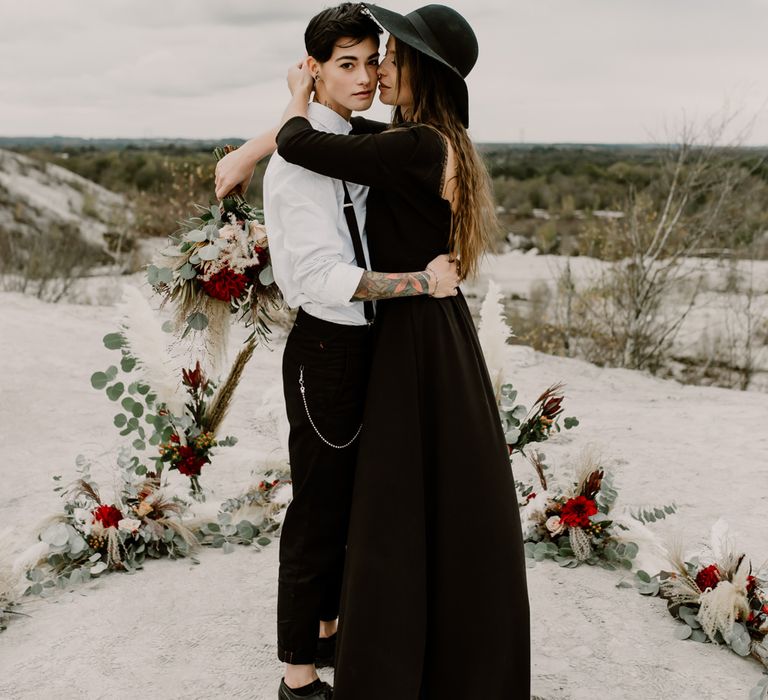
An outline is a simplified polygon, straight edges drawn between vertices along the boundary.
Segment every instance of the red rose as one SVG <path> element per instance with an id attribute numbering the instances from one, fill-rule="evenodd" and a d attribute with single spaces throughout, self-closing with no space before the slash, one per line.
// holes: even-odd
<path id="1" fill-rule="evenodd" d="M 568 527 L 586 527 L 590 524 L 589 517 L 597 513 L 598 509 L 595 501 L 580 495 L 567 501 L 563 507 L 560 516 L 561 522 Z"/>
<path id="2" fill-rule="evenodd" d="M 101 505 L 93 511 L 94 523 L 98 521 L 106 528 L 111 527 L 117 527 L 119 521 L 123 519 L 123 516 L 120 510 L 113 505 Z"/>
<path id="3" fill-rule="evenodd" d="M 201 282 L 204 291 L 211 297 L 224 301 L 229 302 L 231 298 L 240 298 L 243 294 L 248 281 L 246 276 L 242 274 L 234 272 L 231 268 L 225 267 L 212 275 L 209 280 Z"/>
<path id="4" fill-rule="evenodd" d="M 721 580 L 721 576 L 717 565 L 713 564 L 698 572 L 695 579 L 697 584 L 702 591 L 709 589 L 714 589 Z"/>
<path id="5" fill-rule="evenodd" d="M 766 614 L 768 614 L 768 604 L 766 604 L 762 606 L 762 612 Z"/>

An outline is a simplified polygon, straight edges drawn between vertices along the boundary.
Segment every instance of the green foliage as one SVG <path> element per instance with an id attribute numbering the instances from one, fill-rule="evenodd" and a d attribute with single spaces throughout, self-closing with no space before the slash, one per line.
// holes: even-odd
<path id="1" fill-rule="evenodd" d="M 621 542 L 611 539 L 605 540 L 598 547 L 594 547 L 592 555 L 582 561 L 577 558 L 571 546 L 567 535 L 558 536 L 554 541 L 525 541 L 524 548 L 526 557 L 534 562 L 540 562 L 548 559 L 553 561 L 563 568 L 575 568 L 583 564 L 591 566 L 598 566 L 607 570 L 631 570 L 633 561 L 639 552 L 639 546 L 632 542 Z"/>
<path id="2" fill-rule="evenodd" d="M 665 519 L 667 515 L 671 515 L 677 512 L 678 506 L 674 503 L 656 507 L 646 506 L 633 510 L 629 512 L 633 518 L 646 525 L 657 521 Z"/>
<path id="3" fill-rule="evenodd" d="M 130 376 L 137 366 L 137 359 L 133 357 L 126 345 L 124 336 L 118 331 L 104 336 L 103 341 L 106 348 L 112 350 L 119 350 L 121 354 L 120 368 L 112 364 L 107 370 L 94 372 L 91 377 L 91 385 L 98 390 L 104 390 L 108 399 L 119 404 L 123 411 L 113 416 L 113 423 L 122 437 L 134 436 L 130 443 L 132 448 L 138 452 L 145 452 L 150 447 L 156 448 L 162 442 L 168 442 L 173 431 L 170 414 L 157 401 L 157 396 L 151 392 L 149 386 L 139 381 L 130 381 Z M 130 461 L 130 467 L 136 475 L 144 475 L 150 470 L 137 456 Z M 158 453 L 148 459 L 154 463 L 153 471 L 160 475 L 163 469 L 162 457 Z M 119 372 L 123 374 L 123 380 L 118 379 Z"/>

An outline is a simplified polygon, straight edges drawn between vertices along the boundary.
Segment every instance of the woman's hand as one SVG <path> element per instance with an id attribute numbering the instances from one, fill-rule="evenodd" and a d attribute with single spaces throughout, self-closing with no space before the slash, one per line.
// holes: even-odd
<path id="1" fill-rule="evenodd" d="M 299 92 L 306 94 L 308 99 L 314 87 L 314 79 L 309 69 L 306 56 L 304 59 L 292 65 L 289 69 L 287 77 L 288 86 L 292 96 Z"/>
<path id="2" fill-rule="evenodd" d="M 218 200 L 222 200 L 227 195 L 234 190 L 238 190 L 240 194 L 244 195 L 254 174 L 255 162 L 245 146 L 241 147 L 225 155 L 217 164 L 215 170 L 215 193 Z"/>
<path id="3" fill-rule="evenodd" d="M 450 260 L 449 255 L 440 255 L 428 264 L 426 269 L 435 282 L 430 284 L 431 296 L 438 298 L 444 298 L 450 296 L 456 296 L 458 293 L 458 287 L 460 280 L 458 264 L 455 260 Z"/>

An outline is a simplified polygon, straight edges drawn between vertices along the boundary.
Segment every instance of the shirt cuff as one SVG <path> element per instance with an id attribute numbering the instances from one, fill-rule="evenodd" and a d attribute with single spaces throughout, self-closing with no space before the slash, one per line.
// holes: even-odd
<path id="1" fill-rule="evenodd" d="M 348 306 L 359 302 L 350 301 L 358 287 L 364 271 L 362 268 L 353 265 L 341 264 L 336 264 L 330 272 L 327 279 L 327 292 L 333 303 L 344 306 Z"/>

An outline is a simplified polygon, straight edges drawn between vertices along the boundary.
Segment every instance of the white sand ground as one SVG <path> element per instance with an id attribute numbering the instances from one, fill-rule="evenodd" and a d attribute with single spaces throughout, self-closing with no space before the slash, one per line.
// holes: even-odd
<path id="1" fill-rule="evenodd" d="M 274 629 L 277 547 L 274 543 L 260 552 L 240 546 L 231 554 L 205 549 L 197 566 L 187 561 L 152 561 L 134 576 L 111 574 L 49 600 L 34 600 L 23 608 L 32 617 L 16 619 L 0 637 L 0 698 L 274 698 L 281 669 L 275 657 Z M 629 371 L 600 369 L 582 362 L 549 357 L 518 346 L 509 348 L 508 376 L 528 404 L 547 384 L 560 379 L 567 383 L 566 414 L 579 416 L 582 425 L 546 445 L 547 462 L 564 469 L 587 443 L 598 443 L 616 466 L 622 500 L 630 505 L 678 502 L 679 515 L 654 527 L 662 536 L 677 532 L 690 541 L 703 540 L 716 518 L 727 518 L 757 565 L 768 556 L 768 399 L 765 394 L 685 386 Z M 89 374 L 114 362 L 116 354 L 102 347 L 101 337 L 116 328 L 115 309 L 108 306 L 46 305 L 26 297 L 0 293 L 0 429 L 5 449 L 0 466 L 0 529 L 12 525 L 18 536 L 19 551 L 31 544 L 35 525 L 60 506 L 50 476 L 74 477 L 74 458 L 79 452 L 98 458 L 100 482 L 110 484 L 110 464 L 117 442 L 108 399 L 90 387 Z M 728 700 L 744 698 L 761 677 L 760 665 L 721 648 L 674 639 L 675 624 L 660 602 L 614 586 L 622 575 L 586 567 L 568 571 L 546 561 L 528 570 L 533 622 L 533 692 L 546 700 L 678 698 Z M 240 438 L 237 447 L 224 449 L 205 473 L 205 483 L 216 492 L 209 500 L 235 495 L 250 484 L 266 462 L 284 454 L 273 425 L 260 414 L 261 399 L 278 387 L 281 343 L 275 343 L 274 352 L 259 351 L 247 370 L 224 430 Z M 514 465 L 519 477 L 529 472 L 520 460 Z M 460 660 L 451 658 L 445 672 Z"/>

